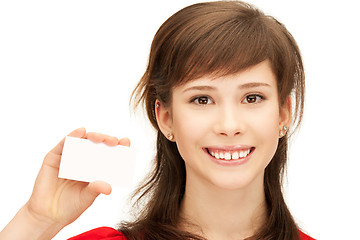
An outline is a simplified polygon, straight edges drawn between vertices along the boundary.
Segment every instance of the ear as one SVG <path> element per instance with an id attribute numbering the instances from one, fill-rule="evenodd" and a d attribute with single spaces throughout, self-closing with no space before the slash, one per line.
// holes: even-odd
<path id="1" fill-rule="evenodd" d="M 288 96 L 285 101 L 283 105 L 281 107 L 280 105 L 279 123 L 279 128 L 282 130 L 285 125 L 288 129 L 290 125 L 292 120 L 292 103 L 291 98 L 292 97 Z"/>
<path id="2" fill-rule="evenodd" d="M 173 141 L 174 137 L 173 138 L 172 121 L 172 116 L 170 107 L 166 107 L 157 99 L 156 98 L 155 105 L 155 111 L 157 123 L 161 132 L 162 132 L 165 137 L 171 141 Z"/>

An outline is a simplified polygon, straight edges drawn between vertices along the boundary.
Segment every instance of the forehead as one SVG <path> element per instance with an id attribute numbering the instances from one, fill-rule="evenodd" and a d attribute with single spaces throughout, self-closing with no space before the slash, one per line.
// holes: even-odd
<path id="1" fill-rule="evenodd" d="M 219 76 L 215 74 L 209 74 L 202 77 L 187 81 L 179 86 L 178 86 L 173 89 L 183 90 L 195 86 L 202 85 L 227 86 L 234 85 L 231 83 L 252 86 L 250 85 L 256 86 L 255 85 L 259 86 L 259 84 L 268 85 L 276 88 L 277 84 L 276 77 L 271 67 L 271 63 L 267 60 L 260 63 L 245 69 L 236 73 L 223 76 Z"/>

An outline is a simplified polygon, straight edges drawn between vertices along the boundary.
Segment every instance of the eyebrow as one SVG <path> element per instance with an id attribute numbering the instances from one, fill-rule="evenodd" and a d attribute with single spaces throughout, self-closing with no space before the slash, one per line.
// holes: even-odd
<path id="1" fill-rule="evenodd" d="M 238 86 L 239 89 L 246 89 L 250 88 L 263 87 L 271 87 L 271 85 L 267 83 L 259 82 L 249 82 L 251 83 L 246 83 Z"/>
<path id="2" fill-rule="evenodd" d="M 260 87 L 270 87 L 272 86 L 266 83 L 260 82 L 252 82 L 248 83 L 242 84 L 238 86 L 238 89 L 246 89 Z M 216 88 L 211 86 L 205 85 L 201 85 L 197 86 L 193 86 L 185 89 L 182 91 L 185 92 L 193 90 L 208 90 L 212 91 L 216 90 Z"/>

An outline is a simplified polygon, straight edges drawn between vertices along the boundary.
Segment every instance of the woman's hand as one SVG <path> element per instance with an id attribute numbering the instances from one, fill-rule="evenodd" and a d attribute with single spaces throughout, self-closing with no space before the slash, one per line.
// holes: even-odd
<path id="1" fill-rule="evenodd" d="M 58 145 L 47 154 L 36 180 L 33 192 L 31 197 L 26 205 L 29 213 L 40 220 L 51 221 L 66 226 L 75 220 L 93 203 L 95 199 L 100 193 L 107 194 L 107 195 L 111 193 L 111 186 L 104 182 L 98 182 L 100 181 L 89 183 L 63 179 L 59 179 L 58 176 L 60 161 L 65 139 L 63 139 Z M 103 142 L 110 146 L 122 145 L 126 146 L 130 146 L 130 142 L 127 138 L 119 140 L 115 137 L 108 136 L 103 134 L 95 133 L 86 133 L 85 128 L 79 128 L 68 135 L 70 136 L 88 139 L 97 143 Z"/>
<path id="2" fill-rule="evenodd" d="M 59 144 L 48 153 L 44 159 L 42 166 L 38 174 L 32 194 L 29 200 L 9 224 L 0 234 L 0 240 L 4 236 L 11 236 L 11 228 L 15 231 L 23 231 L 20 223 L 26 222 L 30 225 L 51 229 L 54 233 L 46 233 L 42 234 L 48 236 L 54 235 L 64 227 L 77 219 L 94 201 L 100 193 L 107 194 L 111 193 L 111 186 L 107 183 L 98 181 L 90 183 L 58 178 L 59 167 L 63 148 L 65 140 L 65 137 Z M 79 128 L 68 135 L 70 136 L 88 139 L 94 142 L 98 143 L 102 142 L 110 146 L 122 145 L 126 146 L 130 146 L 130 142 L 128 138 L 124 138 L 119 140 L 117 138 L 97 133 L 86 133 L 85 128 Z M 42 237 L 34 238 L 25 238 L 26 239 L 48 239 Z M 24 239 L 20 237 L 12 239 Z"/>

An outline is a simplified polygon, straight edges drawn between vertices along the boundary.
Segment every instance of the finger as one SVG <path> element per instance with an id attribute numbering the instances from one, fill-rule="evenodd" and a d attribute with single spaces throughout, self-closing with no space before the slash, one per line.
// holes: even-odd
<path id="1" fill-rule="evenodd" d="M 89 185 L 87 187 L 90 192 L 95 196 L 95 195 L 102 194 L 109 195 L 112 191 L 111 185 L 103 181 L 96 181 L 89 183 Z"/>
<path id="2" fill-rule="evenodd" d="M 50 153 L 58 155 L 61 155 L 63 148 L 65 140 L 65 138 L 63 138 L 58 144 L 58 145 L 53 148 L 50 152 Z M 81 138 L 84 137 L 86 133 L 86 129 L 82 127 L 83 128 L 79 128 L 71 132 L 71 133 L 67 135 L 73 137 L 77 137 Z"/>
<path id="3" fill-rule="evenodd" d="M 91 132 L 90 132 L 86 134 L 85 138 L 86 138 L 96 143 L 104 143 L 110 146 L 116 146 L 118 143 L 118 138 L 111 136 L 99 133 Z"/>
<path id="4" fill-rule="evenodd" d="M 123 145 L 124 146 L 130 147 L 131 143 L 129 138 L 125 137 L 125 138 L 120 139 L 118 143 L 119 145 Z"/>
<path id="5" fill-rule="evenodd" d="M 108 195 L 110 194 L 112 190 L 110 185 L 108 183 L 101 181 L 96 181 L 89 183 L 81 192 L 81 201 L 83 205 L 83 207 L 88 208 L 94 201 L 101 193 Z"/>

